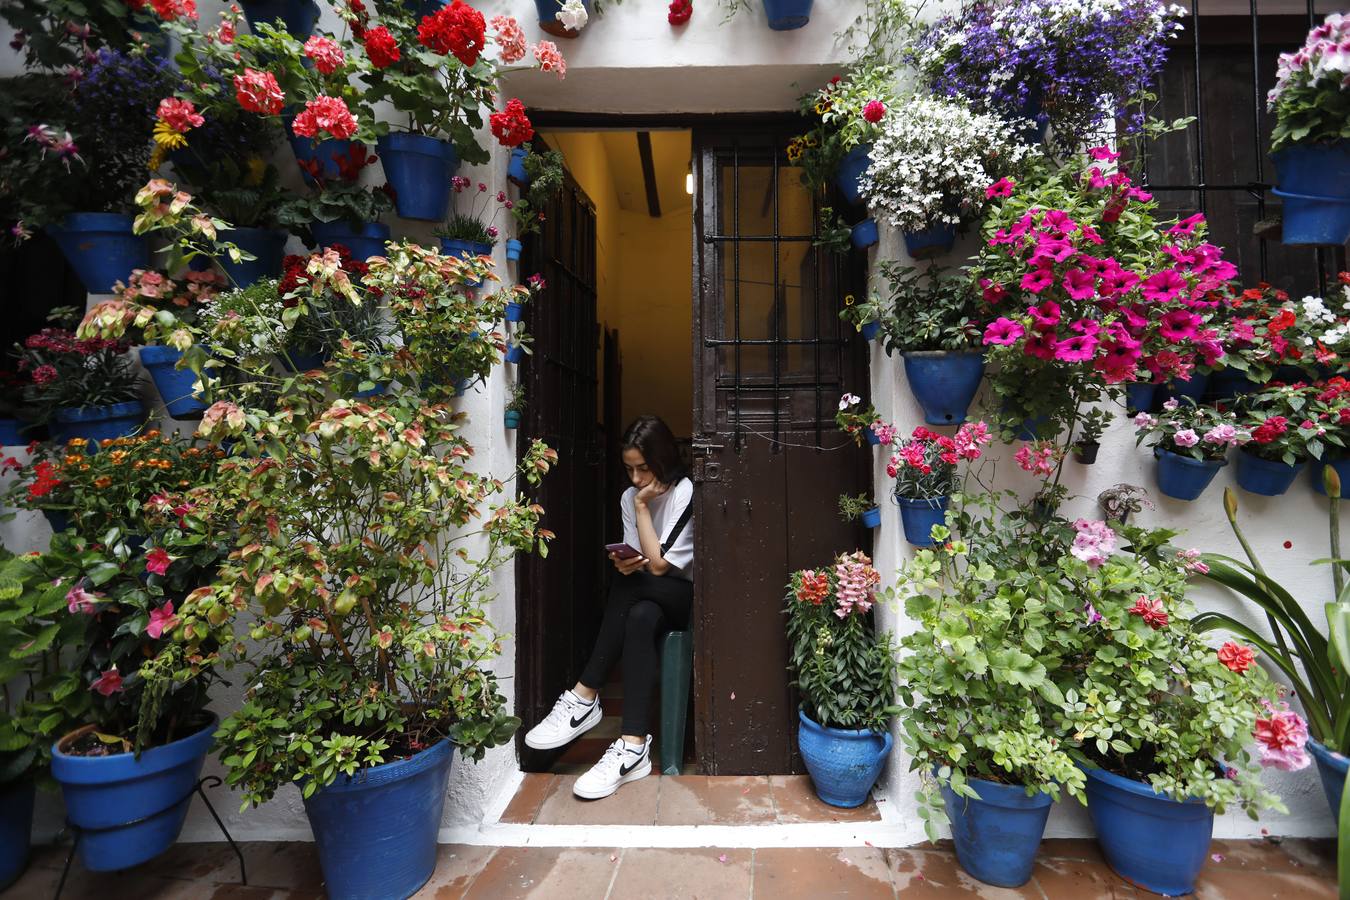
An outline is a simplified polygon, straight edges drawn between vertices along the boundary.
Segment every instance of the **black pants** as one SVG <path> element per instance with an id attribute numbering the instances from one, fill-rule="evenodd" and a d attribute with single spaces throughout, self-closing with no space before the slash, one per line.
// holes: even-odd
<path id="1" fill-rule="evenodd" d="M 658 641 L 667 631 L 687 629 L 689 623 L 693 593 L 693 582 L 673 575 L 657 576 L 640 571 L 624 577 L 616 572 L 613 577 L 606 609 L 592 655 L 579 680 L 581 684 L 598 691 L 604 685 L 615 662 L 622 656 L 624 664 L 623 734 L 643 736 L 648 733 L 650 700 L 657 676 L 659 661 Z"/>

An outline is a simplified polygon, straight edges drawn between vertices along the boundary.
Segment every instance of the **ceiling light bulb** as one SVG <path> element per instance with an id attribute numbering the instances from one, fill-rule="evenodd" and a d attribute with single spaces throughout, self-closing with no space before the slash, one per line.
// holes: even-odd
<path id="1" fill-rule="evenodd" d="M 685 186 L 685 193 L 691 195 L 694 193 L 694 181 L 692 172 L 686 173 Z"/>

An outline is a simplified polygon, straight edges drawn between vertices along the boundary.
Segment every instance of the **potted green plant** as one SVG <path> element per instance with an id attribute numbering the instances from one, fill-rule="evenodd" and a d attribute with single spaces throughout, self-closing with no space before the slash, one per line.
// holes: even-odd
<path id="1" fill-rule="evenodd" d="M 562 154 L 554 149 L 541 152 L 529 149 L 522 159 L 521 168 L 525 176 L 524 186 L 519 197 L 504 204 L 509 210 L 517 225 L 516 238 L 506 241 L 506 256 L 509 261 L 519 260 L 523 245 L 520 239 L 529 234 L 538 232 L 544 220 L 546 206 L 562 187 L 564 180 L 564 160 Z"/>
<path id="2" fill-rule="evenodd" d="M 981 296 L 972 280 L 932 264 L 922 269 L 888 260 L 880 266 L 881 275 L 888 281 L 890 294 L 887 310 L 881 321 L 886 353 L 901 352 L 909 387 L 923 409 L 925 422 L 931 425 L 961 424 L 982 381 L 985 367 L 983 352 L 978 348 L 983 331 Z"/>
<path id="3" fill-rule="evenodd" d="M 844 305 L 839 314 L 841 320 L 851 325 L 867 341 L 875 340 L 881 333 L 882 321 L 889 310 L 880 298 L 874 296 L 858 303 L 852 294 L 845 296 Z"/>
<path id="4" fill-rule="evenodd" d="M 1244 445 L 1250 438 L 1250 434 L 1232 423 L 1231 417 L 1220 412 L 1215 408 L 1173 398 L 1166 401 L 1158 415 L 1142 412 L 1133 419 L 1137 431 L 1136 444 L 1149 440 L 1157 463 L 1157 480 L 1159 489 L 1164 495 L 1181 500 L 1196 500 L 1213 479 L 1219 469 L 1227 464 L 1227 454 L 1230 447 Z"/>
<path id="5" fill-rule="evenodd" d="M 350 144 L 344 153 L 333 155 L 335 175 L 331 176 L 308 162 L 314 177 L 315 191 L 311 194 L 294 197 L 282 203 L 276 213 L 279 222 L 317 248 L 343 245 L 361 260 L 382 254 L 391 234 L 390 227 L 378 220 L 394 207 L 388 185 L 374 186 L 360 182 L 361 170 L 377 163 L 377 158 L 367 150 L 364 144 Z"/>
<path id="6" fill-rule="evenodd" d="M 914 546 L 927 547 L 934 545 L 933 528 L 943 524 L 951 496 L 956 489 L 957 467 L 961 462 L 973 462 L 981 457 L 983 447 L 991 443 L 988 426 L 984 422 L 964 423 L 953 436 L 936 434 L 923 426 L 916 427 L 911 436 L 897 443 L 886 467 L 887 474 L 894 479 L 893 496 L 901 511 L 902 523 L 906 540 Z"/>
<path id="7" fill-rule="evenodd" d="M 506 363 L 519 365 L 523 363 L 532 352 L 530 348 L 533 338 L 528 334 L 522 331 L 515 331 L 509 335 L 505 352 L 503 358 Z"/>
<path id="8" fill-rule="evenodd" d="M 846 521 L 861 521 L 864 527 L 871 529 L 879 527 L 880 523 L 880 508 L 867 493 L 861 493 L 856 495 L 841 494 L 838 499 L 838 509 L 840 517 Z"/>
<path id="9" fill-rule="evenodd" d="M 491 195 L 485 183 L 479 182 L 476 186 L 467 178 L 456 176 L 451 179 L 456 207 L 463 207 L 433 231 L 440 240 L 441 249 L 444 254 L 455 255 L 468 259 L 490 256 L 500 234 L 495 219 L 504 210 L 514 209 L 503 190 Z M 469 287 L 479 287 L 483 282 L 471 280 Z"/>
<path id="10" fill-rule="evenodd" d="M 864 404 L 858 396 L 851 393 L 845 393 L 840 399 L 835 419 L 839 428 L 853 437 L 855 442 L 861 447 L 865 438 L 867 443 L 874 446 L 889 442 L 894 435 L 895 429 L 883 422 L 870 403 Z"/>
<path id="11" fill-rule="evenodd" d="M 504 414 L 504 424 L 507 429 L 514 429 L 519 427 L 524 412 L 527 407 L 527 393 L 524 384 L 517 383 L 512 385 L 510 398 L 506 404 Z"/>
<path id="12" fill-rule="evenodd" d="M 799 113 L 812 124 L 810 130 L 793 138 L 786 147 L 787 162 L 802 169 L 802 181 L 813 191 L 835 184 L 849 204 L 858 204 L 861 198 L 860 180 L 870 161 L 871 144 L 878 132 L 878 123 L 885 117 L 888 105 L 893 105 L 895 69 L 889 65 L 869 63 L 852 67 L 844 76 L 836 76 L 819 89 L 799 98 Z"/>
<path id="13" fill-rule="evenodd" d="M 1238 486 L 1250 492 L 1266 496 L 1277 496 L 1286 492 L 1310 458 L 1321 459 L 1331 445 L 1340 445 L 1341 439 L 1336 430 L 1330 431 L 1316 420 L 1317 388 L 1304 385 L 1276 386 L 1272 385 L 1255 394 L 1245 395 L 1240 402 L 1240 427 L 1250 436 L 1237 453 L 1236 479 Z"/>
<path id="14" fill-rule="evenodd" d="M 893 741 L 887 725 L 895 709 L 895 665 L 889 633 L 876 633 L 869 615 L 880 579 L 866 554 L 857 551 L 838 555 L 832 565 L 792 573 L 787 588 L 787 628 L 791 669 L 800 698 L 798 744 L 817 794 L 824 802 L 841 807 L 855 807 L 865 802 L 890 753 Z"/>

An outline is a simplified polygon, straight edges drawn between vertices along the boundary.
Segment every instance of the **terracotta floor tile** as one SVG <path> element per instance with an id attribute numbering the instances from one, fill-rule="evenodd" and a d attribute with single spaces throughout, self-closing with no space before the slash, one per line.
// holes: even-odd
<path id="1" fill-rule="evenodd" d="M 1287 900 L 1334 900 L 1337 896 L 1335 881 L 1304 874 L 1252 871 L 1235 867 L 1229 868 L 1212 862 L 1206 865 L 1197 881 L 1196 890 L 1192 896 L 1197 900 Z"/>
<path id="2" fill-rule="evenodd" d="M 460 900 L 498 848 L 486 846 L 456 845 L 442 845 L 438 848 L 437 865 L 431 879 L 413 896 L 419 900 Z"/>
<path id="3" fill-rule="evenodd" d="M 1121 878 L 1103 862 L 1047 858 L 1043 854 L 1038 858 L 1033 874 L 1033 882 L 1052 900 L 1132 900 L 1140 895 L 1137 889 Z"/>
<path id="4" fill-rule="evenodd" d="M 1222 862 L 1211 859 L 1210 865 L 1266 872 L 1284 872 L 1303 875 L 1321 874 L 1334 878 L 1336 874 L 1334 842 L 1284 841 L 1236 841 L 1214 840 L 1211 845 L 1211 853 L 1222 857 Z"/>
<path id="5" fill-rule="evenodd" d="M 544 801 L 535 820 L 536 824 L 633 825 L 653 825 L 656 818 L 660 776 L 655 774 L 625 785 L 609 797 L 598 800 L 583 800 L 573 796 L 572 787 L 576 780 L 576 776 L 559 776 L 550 794 Z"/>
<path id="6" fill-rule="evenodd" d="M 756 850 L 754 858 L 754 896 L 776 900 L 811 900 L 822 897 L 847 897 L 851 900 L 887 900 L 895 894 L 886 860 L 881 850 L 869 847 L 853 848 L 777 848 Z"/>
<path id="7" fill-rule="evenodd" d="M 613 878 L 618 861 L 618 851 L 605 849 L 531 848 L 500 848 L 484 866 L 463 897 L 467 900 L 595 900 L 605 897 Z"/>
<path id="8" fill-rule="evenodd" d="M 613 742 L 613 738 L 609 739 L 593 738 L 588 735 L 570 744 L 559 758 L 558 762 L 564 764 L 583 764 L 589 767 L 599 760 L 608 746 Z"/>
<path id="9" fill-rule="evenodd" d="M 846 809 L 830 806 L 817 797 L 809 777 L 805 775 L 770 775 L 769 781 L 778 821 L 782 823 L 847 822 L 880 821 L 880 816 L 874 801 L 870 798 L 858 808 Z"/>
<path id="10" fill-rule="evenodd" d="M 313 844 L 297 842 L 280 843 L 262 842 L 245 842 L 241 844 L 248 866 L 248 885 L 290 889 L 303 889 L 322 884 L 323 880 L 317 852 Z M 211 877 L 219 882 L 228 883 L 237 881 L 237 866 L 232 862 L 228 862 Z"/>
<path id="11" fill-rule="evenodd" d="M 753 850 L 745 849 L 690 848 L 686 849 L 628 849 L 624 851 L 618 872 L 609 895 L 609 900 L 740 900 L 751 896 Z"/>
<path id="12" fill-rule="evenodd" d="M 721 825 L 770 824 L 776 821 L 767 776 L 696 776 L 663 776 L 660 780 L 660 792 L 656 825 Z"/>
<path id="13" fill-rule="evenodd" d="M 1277 845 L 1290 859 L 1298 871 L 1336 880 L 1337 874 L 1336 843 L 1334 839 L 1285 839 Z"/>
<path id="14" fill-rule="evenodd" d="M 500 818 L 500 823 L 513 824 L 529 824 L 533 821 L 543 802 L 554 786 L 557 776 L 549 773 L 526 773 L 520 786 Z"/>
<path id="15" fill-rule="evenodd" d="M 884 851 L 898 896 L 903 899 L 924 897 L 945 898 L 980 898 L 984 900 L 1041 900 L 1042 894 L 1033 882 L 1015 889 L 991 886 L 978 881 L 961 869 L 953 853 L 902 849 Z M 1050 900 L 1078 900 L 1077 897 L 1055 897 Z"/>
<path id="16" fill-rule="evenodd" d="M 1100 848 L 1096 840 L 1091 838 L 1073 839 L 1060 838 L 1043 840 L 1038 854 L 1040 858 L 1075 860 L 1105 864 Z"/>

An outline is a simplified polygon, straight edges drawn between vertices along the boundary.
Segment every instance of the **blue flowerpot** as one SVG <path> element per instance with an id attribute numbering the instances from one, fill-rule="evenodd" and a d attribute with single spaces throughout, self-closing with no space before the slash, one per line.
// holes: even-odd
<path id="1" fill-rule="evenodd" d="M 19 419 L 0 418 L 0 447 L 11 446 L 20 446 L 29 443 L 24 439 L 21 429 L 25 426 Z"/>
<path id="2" fill-rule="evenodd" d="M 1323 496 L 1327 496 L 1323 478 L 1323 472 L 1328 465 L 1335 470 L 1341 481 L 1341 493 L 1343 497 L 1350 493 L 1350 457 L 1339 457 L 1320 460 L 1314 460 L 1309 467 L 1311 478 L 1315 492 Z"/>
<path id="3" fill-rule="evenodd" d="M 198 377 L 189 369 L 180 369 L 176 367 L 182 356 L 181 352 L 170 347 L 147 345 L 140 349 L 140 360 L 142 365 L 150 374 L 170 416 L 177 419 L 199 418 L 207 406 L 194 395 L 193 387 Z"/>
<path id="4" fill-rule="evenodd" d="M 1247 377 L 1241 370 L 1225 368 L 1214 373 L 1210 376 L 1205 396 L 1211 400 L 1224 401 L 1229 401 L 1237 397 L 1253 393 L 1261 389 L 1261 385 Z"/>
<path id="5" fill-rule="evenodd" d="M 854 147 L 841 160 L 834 176 L 834 182 L 849 204 L 856 204 L 861 200 L 860 183 L 862 177 L 871 163 L 870 156 L 871 145 L 864 144 Z"/>
<path id="6" fill-rule="evenodd" d="M 0 785 L 0 891 L 4 891 L 22 875 L 27 865 L 31 843 L 31 830 L 35 792 L 34 782 L 28 778 Z"/>
<path id="7" fill-rule="evenodd" d="M 1015 439 L 1019 441 L 1034 441 L 1044 437 L 1050 437 L 1047 433 L 1049 429 L 1049 418 L 1045 415 L 1026 418 L 1019 424 L 1015 432 Z"/>
<path id="8" fill-rule="evenodd" d="M 865 341 L 873 341 L 879 336 L 881 329 L 880 321 L 874 320 L 862 324 L 859 331 Z"/>
<path id="9" fill-rule="evenodd" d="M 441 237 L 440 242 L 441 252 L 446 255 L 452 255 L 467 259 L 480 256 L 492 256 L 492 245 L 478 242 Z M 468 286 L 477 288 L 482 286 L 484 279 L 473 279 L 465 282 Z"/>
<path id="10" fill-rule="evenodd" d="M 851 230 L 851 242 L 854 247 L 860 249 L 865 249 L 879 243 L 879 231 L 876 221 L 871 218 L 867 218 L 853 226 Z"/>
<path id="11" fill-rule="evenodd" d="M 46 519 L 53 534 L 58 534 L 68 530 L 71 525 L 69 512 L 65 509 L 43 508 L 41 511 L 45 519 Z"/>
<path id="12" fill-rule="evenodd" d="M 1305 465 L 1303 461 L 1290 465 L 1277 461 L 1271 461 L 1260 458 L 1244 450 L 1240 450 L 1237 455 L 1236 480 L 1239 487 L 1249 492 L 1265 496 L 1278 496 L 1284 494 L 1292 484 Z"/>
<path id="13" fill-rule="evenodd" d="M 1189 400 L 1198 405 L 1204 397 L 1210 376 L 1204 373 L 1194 372 L 1189 379 L 1171 379 L 1163 388 L 1164 400 L 1168 399 Z"/>
<path id="14" fill-rule="evenodd" d="M 383 256 L 386 251 L 386 243 L 390 240 L 391 230 L 389 226 L 378 222 L 355 225 L 345 220 L 336 220 L 332 222 L 313 222 L 310 227 L 316 245 L 321 248 L 341 244 L 349 250 L 354 258 L 363 261 L 375 256 Z"/>
<path id="15" fill-rule="evenodd" d="M 1162 494 L 1176 499 L 1190 501 L 1197 499 L 1213 480 L 1219 469 L 1228 464 L 1226 460 L 1199 460 L 1177 454 L 1156 446 L 1153 451 L 1157 460 L 1156 476 L 1157 484 Z"/>
<path id="16" fill-rule="evenodd" d="M 872 427 L 869 426 L 862 429 L 866 439 L 866 443 L 871 446 L 879 446 L 882 442 L 880 437 Z"/>
<path id="17" fill-rule="evenodd" d="M 930 533 L 933 526 L 945 524 L 945 516 L 949 501 L 947 496 L 931 499 L 917 499 L 898 496 L 894 498 L 900 508 L 902 524 L 906 541 L 915 547 L 931 547 L 936 545 Z"/>
<path id="18" fill-rule="evenodd" d="M 519 261 L 523 250 L 523 243 L 517 239 L 509 239 L 505 241 L 505 256 L 508 261 Z"/>
<path id="19" fill-rule="evenodd" d="M 52 440 L 58 444 L 63 444 L 74 438 L 84 438 L 90 442 L 90 449 L 95 450 L 99 441 L 129 436 L 135 433 L 146 420 L 142 403 L 138 400 L 103 406 L 60 408 L 54 411 L 49 427 Z"/>
<path id="20" fill-rule="evenodd" d="M 1029 881 L 1053 800 L 1048 794 L 1040 793 L 1028 797 L 1024 788 L 970 777 L 967 783 L 979 795 L 978 799 L 957 796 L 944 782 L 941 790 L 950 823 L 957 856 L 962 868 L 981 882 L 1004 887 L 1018 887 Z"/>
<path id="21" fill-rule="evenodd" d="M 341 171 L 337 159 L 347 157 L 354 142 L 350 140 L 326 139 L 317 141 L 310 138 L 295 135 L 290 126 L 291 119 L 287 118 L 286 125 L 288 139 L 297 160 L 303 162 L 318 162 L 323 177 L 327 180 L 337 179 Z M 304 167 L 300 167 L 305 183 L 312 186 L 316 182 Z"/>
<path id="22" fill-rule="evenodd" d="M 326 892 L 334 900 L 352 900 L 376 897 L 402 898 L 411 896 L 430 878 L 436 863 L 438 836 L 454 745 L 447 739 L 408 758 L 358 771 L 354 776 L 342 776 L 304 801 L 320 859 Z"/>
<path id="23" fill-rule="evenodd" d="M 519 322 L 523 321 L 524 315 L 524 308 L 523 304 L 512 302 L 506 304 L 504 316 L 506 322 Z"/>
<path id="24" fill-rule="evenodd" d="M 1177 801 L 1155 792 L 1150 785 L 1097 769 L 1085 769 L 1087 805 L 1103 853 L 1109 865 L 1129 882 L 1158 894 L 1174 896 L 1190 893 L 1209 853 L 1213 821 L 1212 811 L 1200 800 Z"/>
<path id="25" fill-rule="evenodd" d="M 794 30 L 802 27 L 809 23 L 812 6 L 812 0 L 763 0 L 765 10 L 769 28 L 776 31 Z"/>
<path id="26" fill-rule="evenodd" d="M 48 225 L 46 231 L 57 243 L 88 292 L 98 294 L 111 293 L 116 282 L 127 282 L 133 270 L 150 268 L 150 253 L 146 239 L 133 233 L 133 216 L 112 213 L 72 213 L 64 218 L 59 225 Z"/>
<path id="27" fill-rule="evenodd" d="M 568 37 L 575 37 L 578 32 L 566 30 L 556 16 L 563 6 L 563 0 L 535 0 L 538 21 L 542 30 L 555 36 Z M 592 13 L 591 0 L 581 0 L 588 14 Z"/>
<path id="28" fill-rule="evenodd" d="M 1298 194 L 1275 189 L 1273 193 L 1283 200 L 1283 224 L 1281 241 L 1285 244 L 1296 245 L 1343 246 L 1350 238 L 1350 198 Z"/>
<path id="29" fill-rule="evenodd" d="M 1271 155 L 1277 171 L 1277 182 L 1280 190 L 1296 194 L 1350 199 L 1350 139 L 1325 143 L 1293 145 Z"/>
<path id="30" fill-rule="evenodd" d="M 519 364 L 524 362 L 526 358 L 526 354 L 523 348 L 519 345 L 509 345 L 504 355 L 505 362 L 513 364 Z"/>
<path id="31" fill-rule="evenodd" d="M 874 529 L 880 526 L 881 522 L 881 515 L 879 507 L 875 506 L 862 513 L 860 520 L 863 526 L 869 529 Z"/>
<path id="32" fill-rule="evenodd" d="M 1350 767 L 1350 758 L 1331 750 L 1314 739 L 1309 739 L 1306 746 L 1315 761 L 1324 792 L 1328 802 L 1333 819 L 1339 827 L 1339 815 L 1347 772 Z M 0 886 L 4 882 L 0 878 Z"/>
<path id="33" fill-rule="evenodd" d="M 922 231 L 904 231 L 904 241 L 908 255 L 915 259 L 924 259 L 939 256 L 951 250 L 955 243 L 956 229 L 953 224 L 935 224 Z"/>
<path id="34" fill-rule="evenodd" d="M 257 33 L 256 25 L 263 22 L 273 25 L 278 18 L 282 20 L 286 31 L 303 43 L 312 33 L 319 16 L 319 10 L 313 0 L 238 0 L 251 27 Z"/>
<path id="35" fill-rule="evenodd" d="M 508 179 L 523 188 L 528 187 L 530 179 L 525 167 L 524 162 L 529 153 L 526 147 L 516 147 L 511 150 L 510 158 L 508 164 L 507 175 Z"/>
<path id="36" fill-rule="evenodd" d="M 70 756 L 61 749 L 71 735 L 53 745 L 51 775 L 61 785 L 68 820 L 82 830 L 78 850 L 85 869 L 98 872 L 126 869 L 154 858 L 173 844 L 181 831 L 217 723 L 214 717 L 206 727 L 179 740 L 143 751 L 139 759 L 131 752 L 98 757 Z"/>
<path id="37" fill-rule="evenodd" d="M 1151 383 L 1135 382 L 1125 385 L 1125 395 L 1127 412 L 1132 415 L 1136 413 L 1152 411 L 1156 400 L 1158 385 Z"/>
<path id="38" fill-rule="evenodd" d="M 504 424 L 507 429 L 517 429 L 521 423 L 522 416 L 520 411 L 516 410 L 506 410 L 504 413 Z"/>
<path id="39" fill-rule="evenodd" d="M 277 354 L 277 358 L 284 370 L 290 373 L 302 373 L 323 367 L 332 354 L 326 348 L 313 352 L 303 353 L 292 350 Z"/>
<path id="40" fill-rule="evenodd" d="M 264 278 L 275 278 L 281 275 L 288 233 L 282 230 L 248 227 L 241 227 L 222 233 L 222 239 L 232 242 L 256 258 L 249 261 L 233 262 L 226 253 L 217 259 L 227 275 L 237 287 L 247 287 Z"/>
<path id="41" fill-rule="evenodd" d="M 390 133 L 377 139 L 377 148 L 387 180 L 394 188 L 398 215 L 404 218 L 432 221 L 439 221 L 445 218 L 450 199 L 451 179 L 459 168 L 460 160 L 451 142 L 423 135 L 406 133 Z"/>
<path id="42" fill-rule="evenodd" d="M 906 353 L 902 356 L 907 380 L 911 391 L 923 409 L 925 423 L 932 425 L 951 425 L 964 423 L 970 405 L 979 389 L 985 368 L 984 355 L 978 352 L 956 352 L 924 351 Z"/>
<path id="43" fill-rule="evenodd" d="M 799 710 L 800 725 L 798 735 L 799 751 L 820 799 L 830 805 L 846 808 L 857 807 L 866 801 L 869 792 L 879 776 L 892 748 L 893 740 L 889 732 L 838 729 L 822 726 Z"/>

